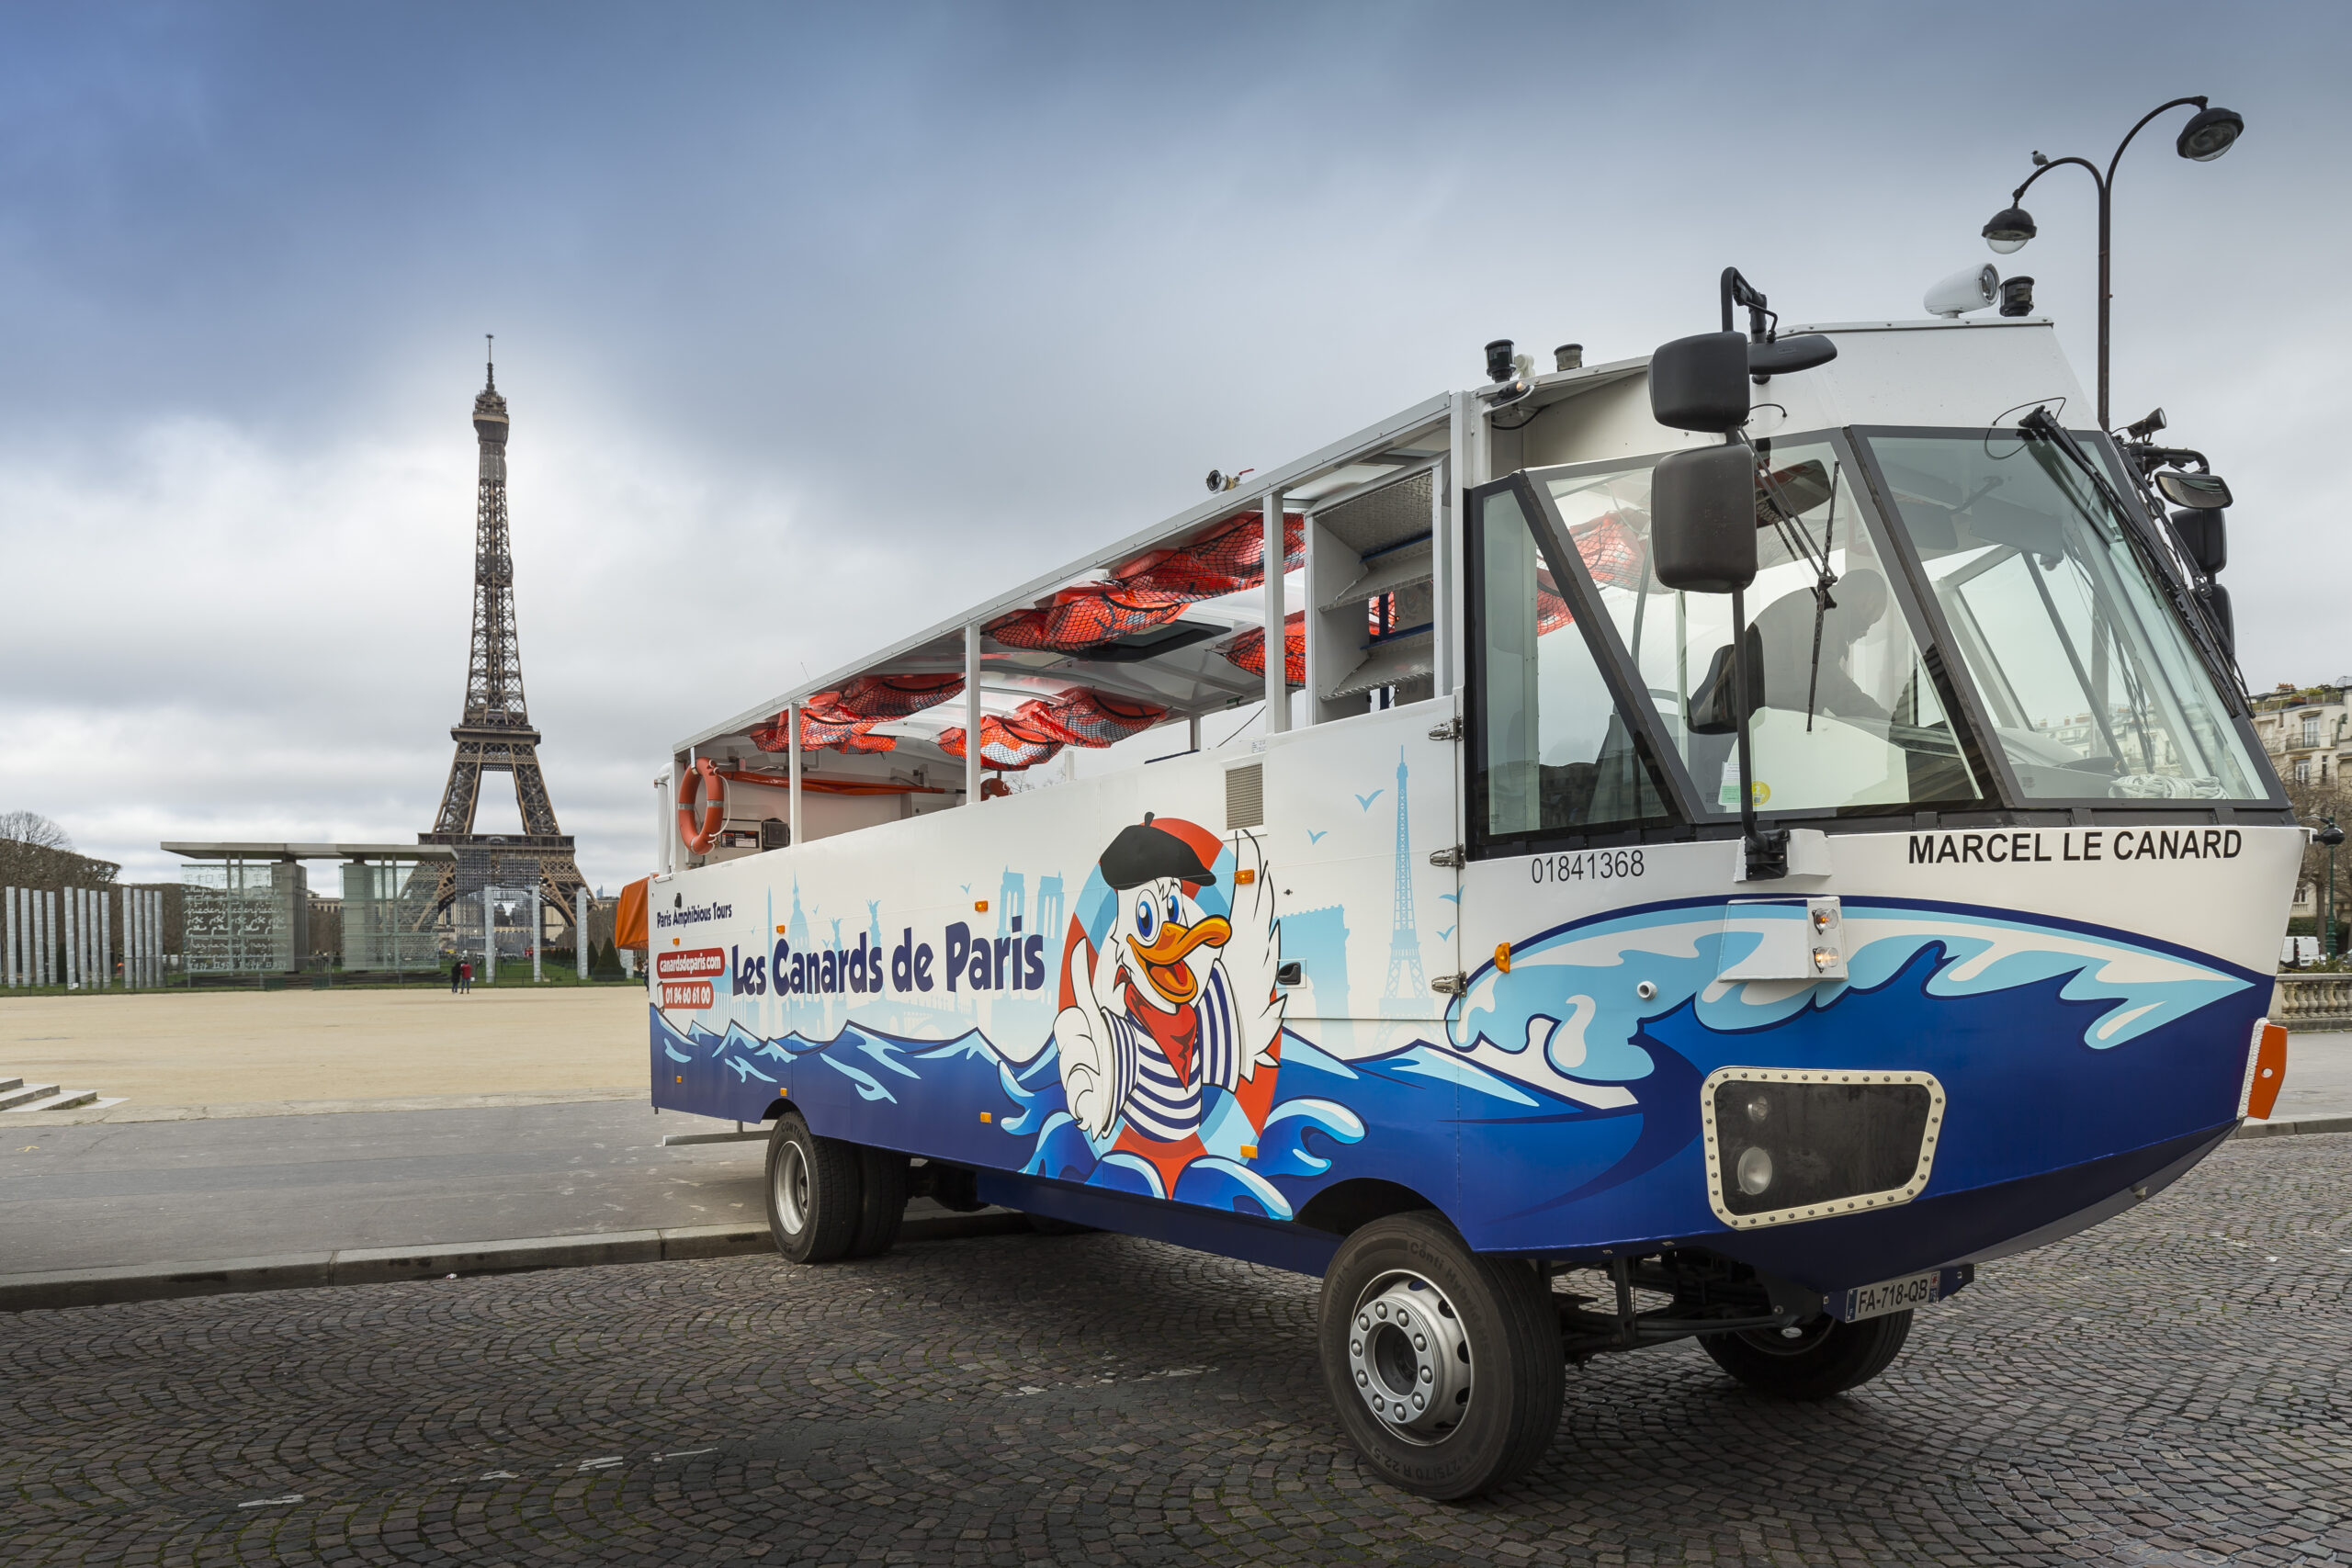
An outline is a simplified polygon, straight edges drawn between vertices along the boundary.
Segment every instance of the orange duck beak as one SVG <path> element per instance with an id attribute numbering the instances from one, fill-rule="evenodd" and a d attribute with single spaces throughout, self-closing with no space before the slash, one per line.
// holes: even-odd
<path id="1" fill-rule="evenodd" d="M 1211 916 L 1190 927 L 1171 922 L 1163 925 L 1154 942 L 1147 947 L 1131 937 L 1126 939 L 1133 953 L 1145 966 L 1147 976 L 1155 991 L 1172 1005 L 1181 1006 L 1194 999 L 1199 984 L 1183 960 L 1200 946 L 1222 947 L 1230 940 L 1231 928 L 1226 918 Z"/>

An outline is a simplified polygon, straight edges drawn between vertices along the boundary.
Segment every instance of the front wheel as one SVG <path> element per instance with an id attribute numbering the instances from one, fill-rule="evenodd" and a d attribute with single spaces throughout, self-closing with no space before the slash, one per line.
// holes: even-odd
<path id="1" fill-rule="evenodd" d="M 1371 1470 L 1396 1486 L 1443 1501 L 1469 1497 L 1521 1475 L 1546 1451 L 1558 1420 L 1564 1394 L 1564 1361 L 1556 1316 L 1544 1279 L 1532 1266 L 1477 1256 L 1438 1214 L 1416 1212 L 1374 1221 L 1352 1233 L 1336 1254 L 1323 1284 L 1319 1312 L 1320 1360 L 1343 1430 Z"/>
<path id="2" fill-rule="evenodd" d="M 1722 1369 L 1749 1387 L 1779 1397 L 1804 1401 L 1826 1399 L 1867 1382 L 1883 1371 L 1904 1347 L 1914 1314 L 1906 1310 L 1855 1323 L 1844 1323 L 1824 1315 L 1790 1327 L 1708 1336 L 1701 1343 Z"/>
<path id="3" fill-rule="evenodd" d="M 766 1204 L 772 1232 L 780 1254 L 795 1263 L 827 1263 L 843 1257 L 858 1237 L 863 1196 L 858 1146 L 815 1135 L 799 1115 L 787 1112 L 775 1123 L 767 1157 Z"/>

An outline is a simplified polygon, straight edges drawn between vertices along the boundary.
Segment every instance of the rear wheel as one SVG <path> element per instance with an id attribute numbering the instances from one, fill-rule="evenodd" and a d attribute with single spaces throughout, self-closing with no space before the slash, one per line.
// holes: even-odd
<path id="1" fill-rule="evenodd" d="M 1530 1266 L 1475 1255 L 1440 1215 L 1416 1212 L 1371 1222 L 1348 1236 L 1327 1272 L 1320 1301 L 1319 1358 L 1342 1427 L 1371 1470 L 1398 1487 L 1440 1499 L 1465 1498 L 1516 1478 L 1541 1458 L 1554 1435 L 1563 1402 L 1564 1363 L 1557 1321 L 1545 1280 Z"/>
<path id="2" fill-rule="evenodd" d="M 857 1146 L 861 1179 L 859 1213 L 854 1236 L 845 1255 L 854 1258 L 876 1257 L 888 1252 L 898 1238 L 909 1196 L 908 1160 L 904 1154 L 866 1146 Z"/>
<path id="3" fill-rule="evenodd" d="M 1844 1323 L 1824 1315 L 1784 1329 L 1754 1331 L 1705 1337 L 1701 1343 L 1720 1367 L 1747 1386 L 1775 1396 L 1796 1400 L 1821 1400 L 1857 1387 L 1882 1373 L 1903 1348 L 1914 1314 L 1908 1310 L 1855 1323 Z"/>
<path id="4" fill-rule="evenodd" d="M 843 1257 L 857 1235 L 862 1190 L 857 1145 L 815 1135 L 797 1113 L 781 1116 L 771 1136 L 767 1163 L 766 1198 L 769 1221 L 779 1253 L 796 1263 L 825 1263 Z"/>

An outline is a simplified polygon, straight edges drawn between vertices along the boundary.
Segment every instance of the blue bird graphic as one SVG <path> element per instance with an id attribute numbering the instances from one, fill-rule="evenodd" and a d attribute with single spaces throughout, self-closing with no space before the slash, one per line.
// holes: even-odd
<path id="1" fill-rule="evenodd" d="M 1459 892 L 1438 895 L 1444 901 L 1454 902 L 1458 904 L 1460 896 Z"/>
<path id="2" fill-rule="evenodd" d="M 1378 799 L 1381 795 L 1385 793 L 1385 789 L 1376 789 L 1369 795 L 1362 795 L 1354 796 L 1361 809 L 1368 811 L 1372 804 Z"/>
<path id="3" fill-rule="evenodd" d="M 1329 830 L 1317 831 L 1309 829 L 1307 833 L 1311 844 L 1319 842 L 1320 839 L 1328 835 Z"/>
<path id="4" fill-rule="evenodd" d="M 1455 927 L 1450 926 L 1440 930 L 1437 934 L 1442 942 L 1451 937 Z"/>

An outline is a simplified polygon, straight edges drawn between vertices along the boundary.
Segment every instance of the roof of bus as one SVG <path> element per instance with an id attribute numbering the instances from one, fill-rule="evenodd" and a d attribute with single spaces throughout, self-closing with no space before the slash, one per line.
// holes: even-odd
<path id="1" fill-rule="evenodd" d="M 1402 441 L 1442 425 L 1449 415 L 1452 396 L 1442 393 L 1285 465 L 1252 477 L 1247 488 L 1214 495 L 1201 503 L 1041 575 L 846 665 L 793 687 L 780 694 L 675 743 L 676 753 L 767 722 L 787 705 L 815 693 L 835 689 L 861 673 L 870 672 L 948 637 L 961 637 L 963 627 L 1024 608 L 1080 577 L 1179 540 L 1211 525 L 1255 512 L 1272 491 L 1293 491 L 1359 461 L 1396 452 Z M 1646 360 L 1597 368 L 1628 374 Z M 1442 436 L 1434 451 L 1443 451 Z"/>

